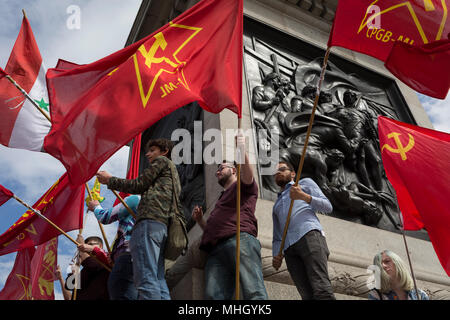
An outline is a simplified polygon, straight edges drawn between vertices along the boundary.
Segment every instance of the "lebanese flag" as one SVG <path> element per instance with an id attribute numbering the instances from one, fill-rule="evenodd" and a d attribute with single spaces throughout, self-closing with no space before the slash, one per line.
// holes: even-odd
<path id="1" fill-rule="evenodd" d="M 13 197 L 13 193 L 8 189 L 7 190 L 4 186 L 0 185 L 0 206 L 2 205 L 6 202 L 12 197 Z"/>
<path id="2" fill-rule="evenodd" d="M 396 191 L 399 207 L 402 212 L 405 230 L 419 230 L 423 228 L 427 231 L 436 253 L 446 273 L 450 276 L 450 209 L 448 203 L 450 196 L 450 134 L 420 127 L 380 116 L 378 120 L 378 131 L 383 163 L 387 177 Z"/>
<path id="3" fill-rule="evenodd" d="M 48 153 L 60 160 L 67 170 L 71 183 L 77 185 L 88 181 L 106 160 L 125 144 L 166 115 L 187 104 L 196 101 L 207 111 L 217 113 L 227 108 L 241 116 L 242 84 L 243 20 L 243 0 L 203 0 L 149 36 L 121 50 L 93 63 L 66 70 L 56 68 L 47 70 L 47 78 L 52 120 L 52 129 L 45 139 L 44 148 Z"/>
<path id="4" fill-rule="evenodd" d="M 449 77 L 448 73 L 449 59 L 448 46 L 445 54 L 441 47 L 437 53 L 430 49 L 436 49 L 432 43 L 446 38 L 450 31 L 450 21 L 447 17 L 448 1 L 439 0 L 403 1 L 393 0 L 339 0 L 333 24 L 328 43 L 329 47 L 338 46 L 369 55 L 384 62 L 389 61 L 385 66 L 402 81 L 413 89 L 427 95 L 442 98 L 443 92 L 447 93 Z M 394 52 L 390 52 L 395 47 Z"/>
<path id="5" fill-rule="evenodd" d="M 445 99 L 450 87 L 450 40 L 441 40 L 418 46 L 413 46 L 400 42 L 396 42 L 385 63 L 385 67 L 395 76 L 413 89 L 423 94 L 440 99 Z"/>
<path id="6" fill-rule="evenodd" d="M 49 113 L 49 103 L 45 75 L 46 71 L 37 45 L 29 23 L 26 17 L 24 17 L 20 31 L 6 66 L 0 73 L 0 143 L 8 147 L 24 149 L 34 151 L 41 151 L 45 137 L 50 130 L 51 124 L 21 92 L 11 83 L 4 77 L 7 73 L 18 83 L 45 112 Z"/>
<path id="7" fill-rule="evenodd" d="M 81 185 L 77 187 L 72 186 L 68 180 L 67 173 L 64 174 L 32 207 L 40 212 L 51 221 L 66 232 L 73 230 L 82 228 L 85 186 Z M 39 245 L 59 235 L 60 232 L 29 209 L 6 231 L 0 235 L 0 256 L 30 247 Z"/>

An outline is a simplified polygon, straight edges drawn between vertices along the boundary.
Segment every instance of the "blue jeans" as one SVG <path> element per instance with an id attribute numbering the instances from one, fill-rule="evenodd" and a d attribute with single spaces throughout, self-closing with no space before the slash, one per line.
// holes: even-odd
<path id="1" fill-rule="evenodd" d="M 125 253 L 121 255 L 114 261 L 114 265 L 108 279 L 108 289 L 109 295 L 111 300 L 137 300 L 137 291 L 133 281 L 133 271 L 131 255 L 129 253 Z"/>
<path id="2" fill-rule="evenodd" d="M 224 241 L 219 243 L 208 255 L 205 267 L 205 299 L 222 300 L 231 300 L 235 292 L 236 252 L 236 235 Z M 268 298 L 263 278 L 261 256 L 261 246 L 258 240 L 253 236 L 247 233 L 240 232 L 240 286 L 244 300 L 265 300 Z"/>
<path id="3" fill-rule="evenodd" d="M 134 228 L 131 237 L 129 245 L 133 263 L 133 269 L 134 283 L 138 292 L 137 300 L 170 300 L 170 294 L 165 279 L 165 270 L 164 250 L 167 237 L 167 225 L 150 219 L 145 219 L 137 223 Z"/>

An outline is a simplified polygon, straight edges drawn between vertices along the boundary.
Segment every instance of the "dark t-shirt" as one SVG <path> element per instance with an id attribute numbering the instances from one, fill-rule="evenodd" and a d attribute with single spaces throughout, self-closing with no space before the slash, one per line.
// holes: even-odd
<path id="1" fill-rule="evenodd" d="M 102 266 L 92 257 L 87 257 L 82 263 L 83 268 L 80 273 L 80 289 L 77 290 L 77 300 L 109 300 L 109 297 L 107 289 L 107 283 L 109 275 L 109 271 L 108 271 Z M 70 277 L 71 273 L 67 276 Z"/>
<path id="2" fill-rule="evenodd" d="M 222 193 L 209 217 L 201 240 L 200 249 L 210 252 L 220 240 L 230 238 L 236 234 L 236 219 L 237 183 L 235 183 Z M 255 216 L 255 211 L 258 194 L 258 188 L 254 179 L 251 184 L 247 185 L 241 182 L 241 198 L 240 221 L 240 232 L 246 232 L 257 237 L 257 220 Z"/>

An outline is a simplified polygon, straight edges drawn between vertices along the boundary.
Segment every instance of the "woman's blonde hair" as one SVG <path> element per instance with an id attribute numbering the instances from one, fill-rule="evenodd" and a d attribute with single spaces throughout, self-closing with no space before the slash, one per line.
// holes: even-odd
<path id="1" fill-rule="evenodd" d="M 412 290 L 414 286 L 412 278 L 404 262 L 398 255 L 393 252 L 388 250 L 385 250 L 375 255 L 374 259 L 373 264 L 380 268 L 381 286 L 381 292 L 386 293 L 392 290 L 391 286 L 390 277 L 385 271 L 382 266 L 382 253 L 386 254 L 391 259 L 395 266 L 396 272 L 396 276 L 402 288 L 406 291 Z"/>

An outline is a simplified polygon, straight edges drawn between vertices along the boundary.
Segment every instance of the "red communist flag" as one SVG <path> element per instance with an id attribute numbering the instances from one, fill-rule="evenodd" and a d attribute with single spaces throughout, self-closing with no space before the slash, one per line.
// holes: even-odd
<path id="1" fill-rule="evenodd" d="M 227 108 L 241 116 L 242 84 L 243 16 L 243 7 L 242 0 L 203 0 L 149 36 L 96 62 L 67 70 L 51 69 L 47 72 L 47 82 L 51 106 L 52 128 L 44 143 L 44 149 L 63 163 L 68 172 L 71 183 L 76 185 L 88 181 L 105 161 L 121 147 L 164 116 L 189 103 L 196 101 L 207 111 L 217 113 Z"/>
<path id="2" fill-rule="evenodd" d="M 63 230 L 67 232 L 82 227 L 84 202 L 84 185 L 77 187 L 70 185 L 68 179 L 66 172 L 32 207 L 39 211 Z M 11 253 L 29 247 L 39 245 L 57 236 L 61 233 L 54 228 L 47 222 L 40 218 L 30 210 L 28 210 L 6 231 L 0 237 L 0 255 Z"/>
<path id="3" fill-rule="evenodd" d="M 34 300 L 54 300 L 54 287 L 55 275 L 57 264 L 57 260 L 58 238 L 56 237 L 49 241 L 38 246 L 31 262 L 31 267 L 32 271 L 31 278 L 31 288 L 32 286 L 31 294 Z"/>
<path id="4" fill-rule="evenodd" d="M 0 206 L 4 204 L 6 202 L 12 197 L 13 197 L 13 193 L 9 190 L 4 187 L 5 186 L 0 185 Z"/>
<path id="5" fill-rule="evenodd" d="M 0 300 L 32 300 L 31 287 L 31 282 L 32 272 L 31 261 L 33 257 L 36 250 L 33 246 L 25 249 L 18 252 L 16 256 L 15 262 L 13 268 L 8 277 L 5 283 L 4 287 L 0 293 Z"/>
<path id="6" fill-rule="evenodd" d="M 408 124 L 380 116 L 378 120 L 379 139 L 383 163 L 387 177 L 396 191 L 399 207 L 403 216 L 405 230 L 415 230 L 426 229 L 441 264 L 450 277 L 450 209 L 447 202 L 450 197 L 450 134 Z"/>
<path id="7" fill-rule="evenodd" d="M 15 263 L 2 291 L 0 293 L 0 300 L 54 300 L 54 284 L 57 261 L 57 250 L 58 244 L 57 237 L 35 248 L 33 246 L 25 249 L 18 252 L 16 256 Z"/>
<path id="8" fill-rule="evenodd" d="M 436 54 L 432 54 L 426 50 L 411 49 L 443 39 L 447 39 L 450 29 L 450 20 L 447 13 L 450 4 L 449 0 L 427 0 L 413 1 L 391 0 L 339 0 L 332 29 L 328 43 L 329 47 L 338 46 L 369 55 L 385 62 L 388 58 L 396 42 L 402 42 L 411 46 L 397 46 L 395 54 L 391 59 L 388 69 L 397 70 L 395 75 L 406 84 L 416 91 L 436 97 L 442 97 L 442 86 L 448 85 L 448 72 L 435 72 L 441 70 L 448 70 L 448 52 L 442 56 L 442 48 L 438 60 Z M 447 59 L 441 64 L 441 59 Z"/>
<path id="9" fill-rule="evenodd" d="M 400 42 L 396 42 L 390 54 L 385 63 L 387 69 L 406 84 L 415 90 L 429 96 L 441 99 L 445 99 L 450 87 L 450 40 L 446 39 L 433 42 L 419 46 L 413 46 Z"/>

